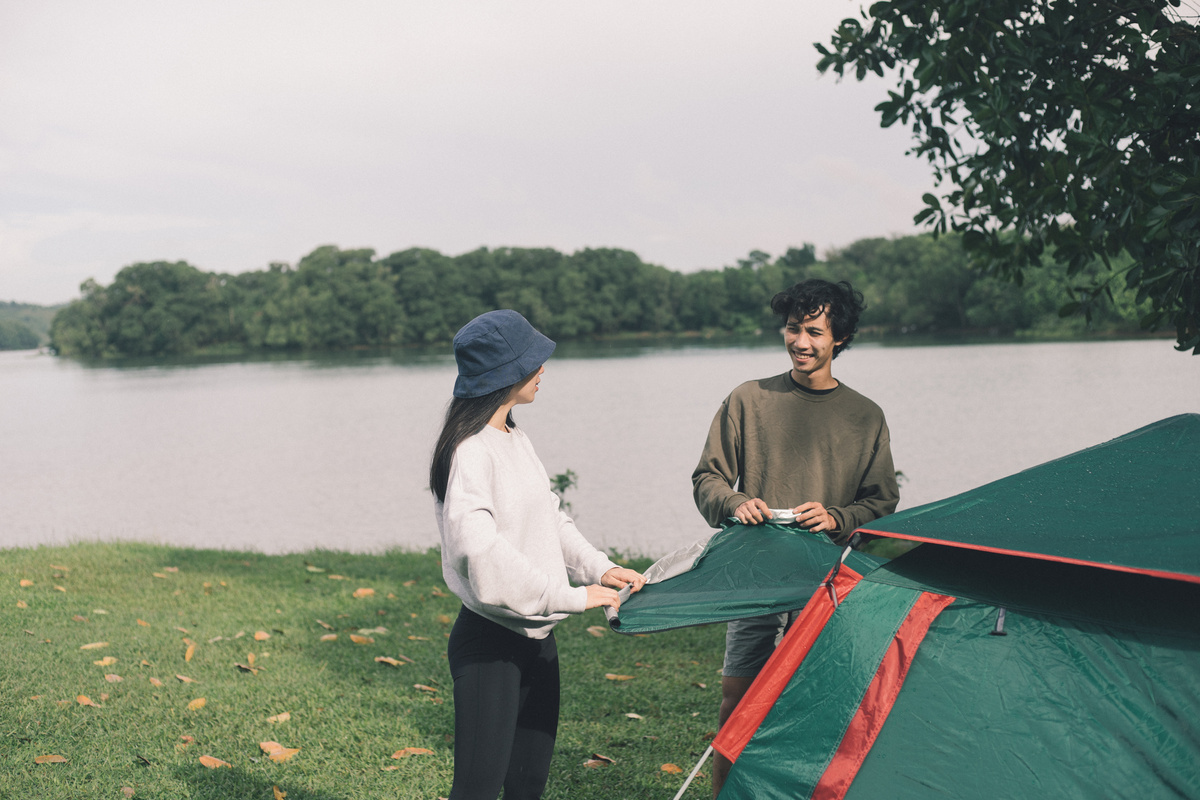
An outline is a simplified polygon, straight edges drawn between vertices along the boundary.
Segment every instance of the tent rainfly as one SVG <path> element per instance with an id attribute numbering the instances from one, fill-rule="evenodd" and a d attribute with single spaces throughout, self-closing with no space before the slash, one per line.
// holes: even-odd
<path id="1" fill-rule="evenodd" d="M 823 538 L 781 526 L 730 526 L 715 535 L 692 571 L 645 589 L 622 606 L 617 629 L 630 634 L 803 607 L 801 615 L 712 745 L 735 763 L 720 797 L 726 800 L 905 798 L 1200 798 L 1200 414 L 1165 419 L 1123 436 L 950 498 L 875 520 L 859 537 L 921 543 L 890 561 L 839 550 Z"/>

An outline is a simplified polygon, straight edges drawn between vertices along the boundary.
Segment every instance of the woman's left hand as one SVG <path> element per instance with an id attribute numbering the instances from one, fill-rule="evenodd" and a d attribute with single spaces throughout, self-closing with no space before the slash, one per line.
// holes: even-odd
<path id="1" fill-rule="evenodd" d="M 645 578 L 641 573 L 627 568 L 617 567 L 607 571 L 602 577 L 601 581 L 602 585 L 622 590 L 627 584 L 631 586 L 631 592 L 638 592 L 645 584 Z"/>

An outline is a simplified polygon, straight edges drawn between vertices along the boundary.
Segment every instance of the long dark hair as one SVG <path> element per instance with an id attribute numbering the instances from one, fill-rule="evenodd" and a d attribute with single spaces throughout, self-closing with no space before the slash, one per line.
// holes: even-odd
<path id="1" fill-rule="evenodd" d="M 448 407 L 442 429 L 433 452 L 430 470 L 430 488 L 440 503 L 444 502 L 452 459 L 457 447 L 466 439 L 482 430 L 508 398 L 512 387 L 507 386 L 488 394 L 473 398 L 453 398 Z M 510 428 L 515 426 L 511 410 L 506 417 L 506 425 Z"/>

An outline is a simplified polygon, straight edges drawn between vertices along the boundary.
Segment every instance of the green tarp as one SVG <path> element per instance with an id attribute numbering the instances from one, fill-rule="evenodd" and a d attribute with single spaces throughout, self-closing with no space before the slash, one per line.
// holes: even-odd
<path id="1" fill-rule="evenodd" d="M 803 607 L 843 554 L 843 548 L 833 545 L 827 537 L 792 527 L 770 524 L 751 526 L 732 524 L 713 535 L 694 569 L 662 583 L 648 585 L 622 603 L 618 618 L 609 623 L 621 633 L 646 633 L 794 610 Z M 861 574 L 882 563 L 882 559 L 851 551 L 845 563 Z"/>
<path id="2" fill-rule="evenodd" d="M 1185 414 L 1165 419 L 1110 441 L 1021 472 L 945 500 L 901 511 L 865 526 L 861 530 L 899 538 L 950 543 L 968 547 L 1152 573 L 1200 582 L 1200 414 Z"/>
<path id="3" fill-rule="evenodd" d="M 1200 697 L 1200 585 L 928 544 L 867 575 L 843 602 L 733 768 L 721 798 L 807 798 L 827 765 L 900 618 L 922 590 L 959 597 L 937 617 L 920 647 L 888 718 L 845 798 L 992 798 L 1200 797 L 1200 733 L 1195 722 Z M 1001 607 L 1006 608 L 1005 636 L 991 635 Z"/>

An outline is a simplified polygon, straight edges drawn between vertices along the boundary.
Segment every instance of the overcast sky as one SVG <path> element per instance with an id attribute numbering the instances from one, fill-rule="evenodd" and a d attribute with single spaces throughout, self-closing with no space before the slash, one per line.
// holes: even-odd
<path id="1" fill-rule="evenodd" d="M 809 241 L 822 253 L 860 238 L 908 233 L 931 181 L 928 166 L 909 155 L 906 129 L 880 130 L 874 107 L 891 87 L 880 78 L 860 83 L 817 74 L 814 41 L 825 40 L 841 18 L 859 13 L 860 0 L 589 0 L 444 0 L 368 2 L 162 2 L 7 0 L 0 7 L 0 299 L 46 304 L 70 300 L 87 277 L 107 284 L 122 266 L 139 261 L 184 260 L 206 271 L 237 272 L 262 269 L 273 260 L 294 263 L 320 244 L 373 248 L 381 255 L 420 245 L 455 255 L 480 247 L 624 247 L 653 263 L 684 271 L 729 265 L 755 248 L 776 255 Z"/>

